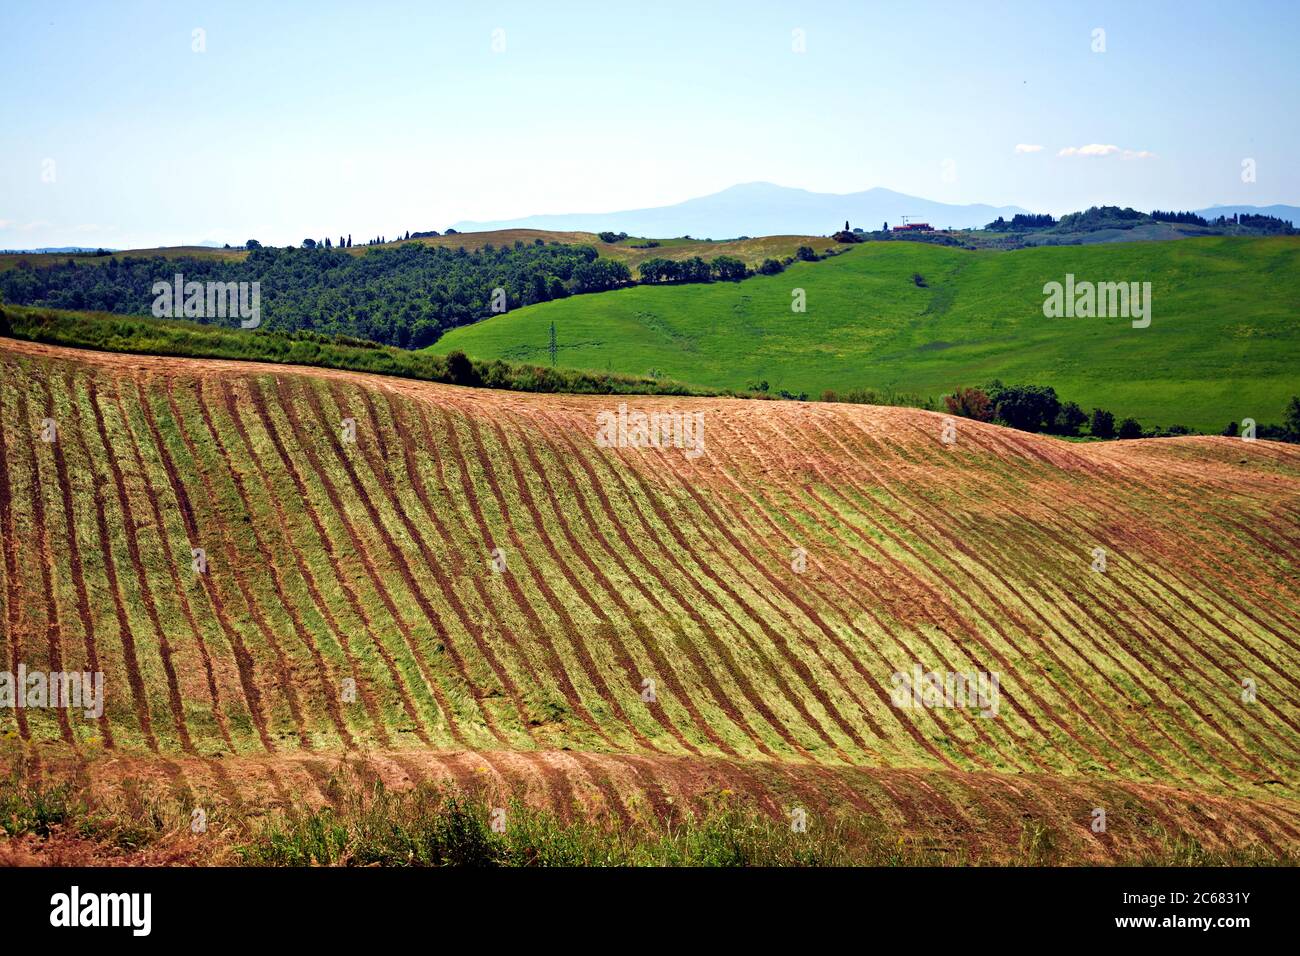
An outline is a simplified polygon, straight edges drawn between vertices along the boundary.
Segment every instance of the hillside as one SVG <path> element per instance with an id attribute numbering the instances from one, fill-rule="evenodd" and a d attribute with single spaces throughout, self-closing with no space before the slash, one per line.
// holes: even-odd
<path id="1" fill-rule="evenodd" d="M 568 814 L 659 818 L 733 791 L 779 816 L 796 802 L 823 816 L 851 806 L 938 847 L 1010 851 L 1037 820 L 1070 858 L 1104 861 L 1177 835 L 1214 847 L 1300 848 L 1299 576 L 1300 448 L 1210 438 L 1079 446 L 963 421 L 954 444 L 941 442 L 942 416 L 915 410 L 713 399 L 628 399 L 634 410 L 703 414 L 703 454 L 597 446 L 597 414 L 618 411 L 611 398 L 521 395 L 322 370 L 77 351 L 0 339 L 0 613 L 9 668 L 104 671 L 108 706 L 97 721 L 63 711 L 0 708 L 0 756 L 36 776 L 73 778 L 98 793 L 138 784 L 189 806 L 330 797 L 324 780 L 345 752 L 397 785 L 428 776 L 516 791 Z M 996 712 L 898 706 L 890 684 L 914 667 L 1000 675 Z M 1092 808 L 1108 808 L 1108 832 L 1090 831 Z M 1256 680 L 1258 699 L 1242 701 L 1242 678 Z M 191 548 L 205 549 L 206 573 L 195 573 Z M 40 440 L 44 418 L 56 422 L 57 440 Z M 1092 571 L 1096 547 L 1106 551 L 1106 572 Z M 794 548 L 806 549 L 806 570 L 791 566 Z M 340 435 L 343 420 L 355 421 L 355 443 Z"/>
<path id="2" fill-rule="evenodd" d="M 765 259 L 791 257 L 800 246 L 808 245 L 820 250 L 834 246 L 824 235 L 769 235 L 715 242 L 702 239 L 659 239 L 656 247 L 644 248 L 646 240 L 634 237 L 617 243 L 605 243 L 595 233 L 518 228 L 461 233 L 387 242 L 373 246 L 361 244 L 348 247 L 345 251 L 355 256 L 364 255 L 368 250 L 392 248 L 411 242 L 439 248 L 478 250 L 488 245 L 500 247 L 522 242 L 530 245 L 539 239 L 545 243 L 593 246 L 600 256 L 624 262 L 634 269 L 641 261 L 651 257 L 679 259 L 697 255 L 710 257 L 720 255 L 736 256 L 754 268 Z M 21 260 L 37 268 L 63 264 L 70 258 L 80 265 L 103 265 L 110 259 L 136 258 L 197 259 L 240 262 L 248 257 L 245 249 L 216 249 L 194 245 L 118 251 L 104 257 L 91 252 L 66 255 L 22 253 L 0 253 L 0 271 L 15 268 Z"/>
<path id="3" fill-rule="evenodd" d="M 1217 433 L 1231 420 L 1275 421 L 1297 386 L 1300 340 L 1294 333 L 1294 304 L 1300 300 L 1300 237 L 1187 239 L 1178 241 L 1028 249 L 1010 252 L 972 251 L 911 243 L 865 243 L 830 261 L 796 264 L 782 274 L 733 284 L 642 287 L 540 304 L 451 331 L 430 347 L 439 353 L 459 349 L 476 358 L 544 362 L 550 323 L 556 324 L 560 365 L 643 374 L 651 371 L 701 386 L 741 388 L 760 380 L 795 394 L 868 387 L 935 396 L 997 377 L 1009 382 L 1052 385 L 1063 398 L 1156 425 L 1180 424 Z M 1072 273 L 1081 281 L 1150 281 L 1154 306 L 1150 328 L 1133 329 L 1128 319 L 1044 318 L 1042 286 Z M 792 290 L 805 289 L 807 313 L 791 312 Z"/>

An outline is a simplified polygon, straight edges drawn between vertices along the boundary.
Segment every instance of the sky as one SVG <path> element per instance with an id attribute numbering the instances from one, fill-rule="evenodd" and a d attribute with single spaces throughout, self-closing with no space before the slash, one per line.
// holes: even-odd
<path id="1" fill-rule="evenodd" d="M 0 14 L 0 249 L 73 245 L 135 248 L 203 242 L 287 244 L 350 233 L 355 239 L 542 213 L 611 211 L 674 203 L 744 182 L 765 181 L 818 191 L 849 192 L 880 186 L 943 202 L 1012 205 L 1057 214 L 1101 203 L 1179 209 L 1221 204 L 1300 204 L 1300 4 L 1290 0 L 1091 2 L 779 2 L 706 0 L 567 2 L 203 2 L 4 0 Z"/>

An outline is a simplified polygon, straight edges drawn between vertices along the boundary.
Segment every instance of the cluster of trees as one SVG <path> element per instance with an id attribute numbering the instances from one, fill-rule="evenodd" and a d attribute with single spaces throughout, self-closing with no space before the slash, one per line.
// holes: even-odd
<path id="1" fill-rule="evenodd" d="M 1256 438 L 1300 444 L 1300 396 L 1292 396 L 1284 412 L 1282 424 L 1257 424 L 1254 433 Z M 1242 426 L 1237 421 L 1231 421 L 1220 434 L 1227 436 L 1240 436 L 1244 433 Z"/>
<path id="2" fill-rule="evenodd" d="M 1256 231 L 1287 234 L 1295 232 L 1287 221 L 1266 215 L 1241 214 L 1208 219 L 1192 211 L 1155 210 L 1145 213 L 1129 207 L 1108 206 L 1093 207 L 1083 211 L 1064 215 L 1055 223 L 1050 216 L 1016 215 L 1009 223 L 1001 217 L 984 227 L 989 231 L 1000 232 L 1022 231 L 1032 229 L 1052 228 L 1053 233 L 1088 232 L 1106 229 L 1131 229 L 1141 225 L 1156 223 L 1172 223 L 1220 228 L 1236 226 Z"/>
<path id="3" fill-rule="evenodd" d="M 1061 217 L 1058 225 L 1060 231 L 1092 231 L 1110 228 L 1130 229 L 1149 219 L 1144 213 L 1128 207 L 1106 206 L 1098 207 L 1094 206 L 1085 211 L 1066 214 Z"/>
<path id="4" fill-rule="evenodd" d="M 950 414 L 986 422 L 992 422 L 1030 432 L 1045 433 L 1068 437 L 1081 436 L 1086 425 L 1088 435 L 1099 439 L 1159 437 L 1193 434 L 1191 429 L 1182 425 L 1146 430 L 1136 418 L 1127 417 L 1117 423 L 1115 415 L 1106 409 L 1094 408 L 1090 415 L 1075 402 L 1061 402 L 1052 386 L 1005 385 L 998 379 L 983 386 L 958 388 L 944 398 L 945 407 Z M 1300 443 L 1300 397 L 1293 397 L 1288 405 L 1281 425 L 1257 425 L 1255 433 L 1258 438 Z M 1222 435 L 1241 435 L 1238 422 L 1232 422 L 1223 430 Z"/>
<path id="5" fill-rule="evenodd" d="M 1056 220 L 1049 214 L 1017 214 L 1008 222 L 1001 216 L 984 227 L 990 231 L 1013 231 L 1046 228 L 1056 225 Z"/>
<path id="6" fill-rule="evenodd" d="M 1209 225 L 1220 226 L 1236 225 L 1269 233 L 1294 234 L 1296 231 L 1288 221 L 1277 217 L 1260 214 L 1235 214 L 1231 217 L 1222 216 L 1210 221 Z"/>
<path id="7" fill-rule="evenodd" d="M 1203 217 L 1191 211 L 1182 212 L 1172 211 L 1153 210 L 1149 216 L 1154 221 L 1208 226 L 1209 222 Z"/>
<path id="8" fill-rule="evenodd" d="M 632 280 L 631 272 L 627 265 L 621 261 L 603 258 L 596 258 L 580 264 L 573 271 L 573 292 L 593 292 L 609 290 L 630 284 Z"/>
<path id="9" fill-rule="evenodd" d="M 644 261 L 639 268 L 641 282 L 645 284 L 676 283 L 700 283 L 714 281 L 739 281 L 753 274 L 740 259 L 731 256 L 721 255 L 708 262 L 698 256 L 682 260 L 673 260 L 662 258 L 652 258 Z"/>
<path id="10" fill-rule="evenodd" d="M 1134 438 L 1143 436 L 1142 426 L 1134 418 L 1126 418 L 1117 427 L 1113 413 L 1096 407 L 1090 415 L 1074 402 L 1061 402 L 1053 387 L 1032 385 L 1006 385 L 997 379 L 986 385 L 972 388 L 959 388 L 944 398 L 946 409 L 952 414 L 987 422 L 993 422 L 1029 432 L 1046 433 L 1064 436 L 1078 436 L 1085 425 L 1089 426 L 1089 434 L 1099 438 Z"/>
<path id="11" fill-rule="evenodd" d="M 613 244 L 627 239 L 629 235 L 625 232 L 620 232 L 616 233 L 611 231 L 603 231 L 597 234 L 601 241 L 608 244 Z"/>
<path id="12" fill-rule="evenodd" d="M 625 264 L 599 259 L 593 247 L 537 242 L 496 248 L 488 244 L 476 252 L 414 244 L 372 249 L 362 256 L 320 246 L 310 249 L 252 247 L 244 261 L 191 257 L 173 259 L 126 257 L 78 266 L 73 260 L 37 269 L 23 259 L 16 268 L 0 273 L 0 295 L 7 303 L 141 315 L 151 314 L 153 284 L 183 273 L 186 281 L 260 282 L 262 323 L 266 328 L 344 334 L 404 348 L 417 348 L 432 343 L 444 330 L 490 315 L 493 289 L 504 288 L 508 308 L 624 285 L 632 279 Z M 233 325 L 238 319 L 208 319 L 213 323 Z"/>

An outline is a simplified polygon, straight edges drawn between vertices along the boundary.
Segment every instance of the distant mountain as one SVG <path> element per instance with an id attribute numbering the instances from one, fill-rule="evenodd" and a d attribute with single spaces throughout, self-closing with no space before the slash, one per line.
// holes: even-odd
<path id="1" fill-rule="evenodd" d="M 1269 206 L 1230 205 L 1215 205 L 1207 208 L 1196 210 L 1197 214 L 1207 218 L 1216 218 L 1220 216 L 1231 216 L 1240 214 L 1267 215 L 1288 221 L 1294 227 L 1300 227 L 1300 207 L 1288 205 L 1276 204 Z"/>
<path id="2" fill-rule="evenodd" d="M 846 219 L 851 226 L 875 231 L 886 221 L 892 226 L 901 224 L 903 216 L 929 223 L 937 228 L 966 228 L 982 226 L 1002 215 L 1007 218 L 1028 211 L 1017 206 L 995 207 L 983 204 L 963 205 L 944 204 L 880 188 L 845 194 L 820 193 L 758 182 L 734 186 L 710 195 L 667 206 L 607 213 L 578 213 L 527 216 L 518 219 L 488 222 L 466 221 L 453 224 L 458 231 L 469 232 L 514 228 L 530 228 L 559 231 L 622 231 L 637 236 L 672 238 L 687 235 L 697 238 L 727 239 L 740 236 L 797 235 L 828 235 L 842 228 Z"/>

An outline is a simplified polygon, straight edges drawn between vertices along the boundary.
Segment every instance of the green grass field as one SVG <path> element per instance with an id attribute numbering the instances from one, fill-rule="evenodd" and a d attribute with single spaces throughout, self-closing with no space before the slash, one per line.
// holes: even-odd
<path id="1" fill-rule="evenodd" d="M 740 388 L 760 379 L 794 393 L 867 387 L 937 395 L 996 377 L 1008 382 L 1053 385 L 1062 398 L 1136 417 L 1147 425 L 1181 424 L 1215 432 L 1232 420 L 1279 421 L 1287 398 L 1300 391 L 1300 336 L 1294 328 L 1300 295 L 1300 238 L 1214 238 L 1164 242 L 1040 248 L 1006 252 L 971 251 L 909 243 L 867 243 L 829 261 L 796 264 L 779 276 L 753 278 L 740 283 L 636 288 L 539 304 L 452 331 L 430 348 L 441 353 L 461 348 L 472 357 L 545 363 L 550 323 L 556 324 L 561 366 L 663 376 L 702 386 Z M 1151 281 L 1153 306 L 1151 327 L 1135 330 L 1127 319 L 1044 318 L 1042 285 L 1068 273 L 1080 281 Z M 806 290 L 806 314 L 791 311 L 793 289 Z"/>

